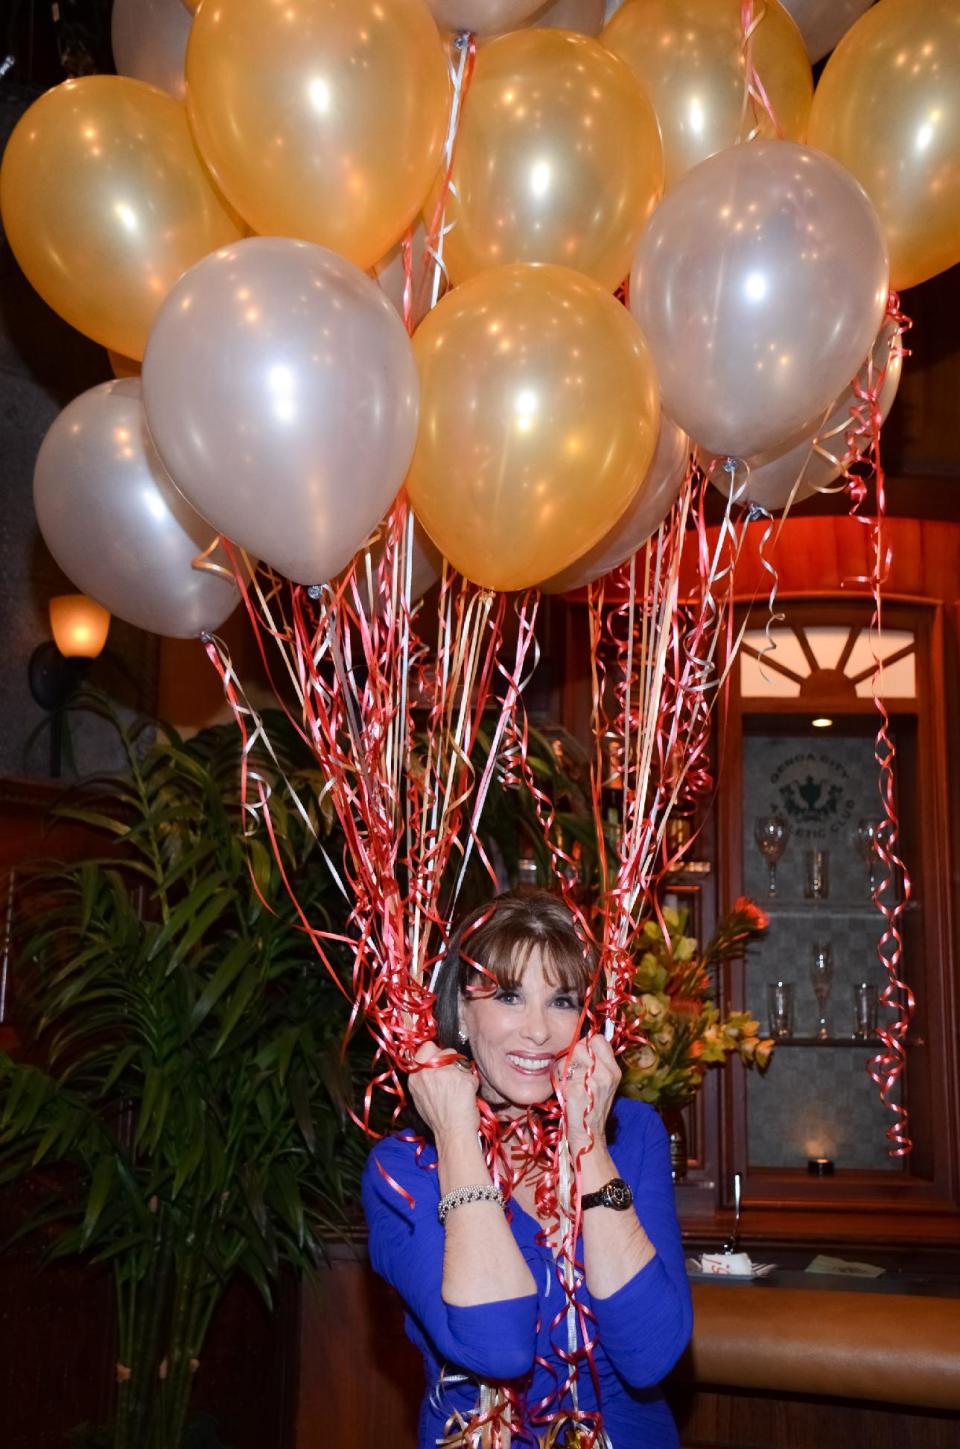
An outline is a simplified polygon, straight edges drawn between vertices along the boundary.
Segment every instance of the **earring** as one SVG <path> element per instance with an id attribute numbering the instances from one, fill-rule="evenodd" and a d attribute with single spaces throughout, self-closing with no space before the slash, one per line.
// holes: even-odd
<path id="1" fill-rule="evenodd" d="M 466 1032 L 461 1027 L 458 1031 L 458 1038 L 460 1046 L 465 1046 L 468 1042 L 468 1037 Z"/>

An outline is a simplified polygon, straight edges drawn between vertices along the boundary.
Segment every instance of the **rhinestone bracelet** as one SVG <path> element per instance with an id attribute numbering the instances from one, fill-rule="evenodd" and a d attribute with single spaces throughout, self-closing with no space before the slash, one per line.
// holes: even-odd
<path id="1" fill-rule="evenodd" d="M 446 1218 L 451 1210 L 463 1204 L 481 1201 L 493 1201 L 503 1208 L 505 1201 L 502 1190 L 489 1184 L 462 1186 L 441 1197 L 437 1207 L 438 1218 L 441 1224 L 445 1223 Z"/>

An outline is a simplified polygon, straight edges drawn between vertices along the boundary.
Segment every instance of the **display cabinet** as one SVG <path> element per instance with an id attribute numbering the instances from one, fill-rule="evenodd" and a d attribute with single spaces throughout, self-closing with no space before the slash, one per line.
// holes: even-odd
<path id="1" fill-rule="evenodd" d="M 771 629 L 748 627 L 718 728 L 718 787 L 715 806 L 716 892 L 721 905 L 747 893 L 768 911 L 769 929 L 724 983 L 730 1003 L 747 1005 L 778 1044 L 764 1076 L 730 1064 L 714 1101 L 705 1097 L 694 1132 L 703 1139 L 704 1179 L 717 1181 L 716 1204 L 722 1211 L 734 1170 L 744 1173 L 747 1221 L 769 1236 L 958 1241 L 956 998 L 952 949 L 948 774 L 952 763 L 946 728 L 944 620 L 939 606 L 900 602 L 885 606 L 883 636 L 872 634 L 870 602 L 820 598 L 781 601 L 781 617 Z M 909 1110 L 910 1155 L 891 1157 L 886 1131 L 892 1119 L 867 1068 L 881 1047 L 875 1030 L 896 1014 L 877 1001 L 887 979 L 883 957 L 893 949 L 881 903 L 891 904 L 906 886 L 879 861 L 871 836 L 883 812 L 878 780 L 886 743 L 877 741 L 876 691 L 884 700 L 895 757 L 895 799 L 910 895 L 900 922 L 903 946 L 900 974 L 917 998 L 896 1095 Z"/>

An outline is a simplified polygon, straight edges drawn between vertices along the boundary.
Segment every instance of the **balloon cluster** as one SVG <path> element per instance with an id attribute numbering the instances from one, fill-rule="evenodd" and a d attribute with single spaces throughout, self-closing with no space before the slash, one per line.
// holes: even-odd
<path id="1" fill-rule="evenodd" d="M 857 455 L 858 368 L 878 370 L 888 408 L 899 370 L 899 344 L 884 323 L 889 288 L 917 283 L 960 258 L 960 8 L 942 0 L 622 0 L 331 0 L 309 8 L 262 0 L 116 0 L 112 24 L 119 76 L 89 76 L 57 86 L 28 109 L 9 140 L 0 177 L 3 220 L 14 252 L 37 291 L 70 322 L 109 349 L 120 376 L 143 369 L 142 387 L 91 391 L 56 420 L 37 472 L 37 507 L 49 546 L 74 578 L 121 613 L 162 630 L 211 627 L 222 606 L 222 578 L 206 578 L 207 607 L 178 607 L 189 591 L 183 551 L 163 544 L 174 515 L 204 547 L 220 533 L 289 579 L 313 586 L 336 578 L 378 526 L 403 485 L 421 524 L 445 558 L 478 586 L 499 590 L 577 587 L 624 561 L 663 519 L 694 456 L 736 460 L 737 493 L 770 509 L 829 484 Z M 128 463 L 157 489 L 157 510 L 120 508 Z M 144 566 L 129 573 L 94 538 L 97 517 L 125 531 L 125 554 Z M 810 60 L 836 44 L 815 93 Z M 99 500 L 97 509 L 64 508 L 68 497 Z M 77 426 L 88 444 L 71 456 Z"/>
<path id="2" fill-rule="evenodd" d="M 727 517 L 716 549 L 707 548 L 703 483 L 690 458 L 767 510 L 825 485 L 875 440 L 899 372 L 899 326 L 888 295 L 960 259 L 960 15 L 953 0 L 622 0 L 328 0 L 307 7 L 280 0 L 116 0 L 113 36 L 120 75 L 71 80 L 36 101 L 13 132 L 0 173 L 0 203 L 8 237 L 27 278 L 66 319 L 108 348 L 118 380 L 77 398 L 54 423 L 39 456 L 34 489 L 43 537 L 74 582 L 124 617 L 167 633 L 201 634 L 248 739 L 263 732 L 213 631 L 238 596 L 212 555 L 261 561 L 251 580 L 233 568 L 254 628 L 278 647 L 344 837 L 356 1001 L 377 1032 L 379 1085 L 401 1100 L 397 1071 L 432 1030 L 428 984 L 471 853 L 485 860 L 478 821 L 505 759 L 547 817 L 551 807 L 525 756 L 521 696 L 534 652 L 535 589 L 590 587 L 595 741 L 617 735 L 626 819 L 613 871 L 617 934 L 601 934 L 612 1011 L 629 990 L 628 940 L 663 852 L 665 819 L 706 774 L 705 745 L 726 619 L 722 598 L 743 538 Z M 434 546 L 444 558 L 433 652 L 415 632 L 412 599 L 438 568 Z M 619 613 L 603 609 L 604 575 L 625 562 L 628 591 Z M 685 540 L 696 543 L 699 588 L 678 602 Z M 564 1264 L 576 1282 L 575 1219 L 564 1228 Z M 839 42 L 814 93 L 810 56 Z M 506 644 L 507 591 L 516 591 L 513 655 Z M 302 922 L 322 954 L 325 931 Z"/>

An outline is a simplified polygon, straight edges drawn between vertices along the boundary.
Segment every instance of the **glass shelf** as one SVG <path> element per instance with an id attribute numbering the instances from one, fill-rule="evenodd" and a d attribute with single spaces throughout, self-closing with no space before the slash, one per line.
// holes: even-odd
<path id="1" fill-rule="evenodd" d="M 825 907 L 815 902 L 811 902 L 803 906 L 794 908 L 783 908 L 775 906 L 769 906 L 761 899 L 758 903 L 766 915 L 772 919 L 779 918 L 807 919 L 813 917 L 843 919 L 876 919 L 878 923 L 884 920 L 883 913 L 874 905 L 834 905 Z"/>
<path id="2" fill-rule="evenodd" d="M 818 1047 L 822 1048 L 859 1047 L 875 1052 L 884 1046 L 879 1037 L 857 1038 L 850 1036 L 833 1036 L 825 1038 L 794 1035 L 790 1037 L 773 1038 L 776 1050 L 785 1047 Z"/>

